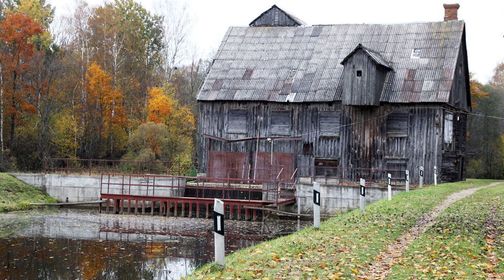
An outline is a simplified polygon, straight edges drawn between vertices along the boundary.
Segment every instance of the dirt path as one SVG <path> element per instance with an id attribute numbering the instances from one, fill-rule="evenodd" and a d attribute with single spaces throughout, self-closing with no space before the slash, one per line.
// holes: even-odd
<path id="1" fill-rule="evenodd" d="M 494 186 L 501 183 L 493 183 L 485 186 L 468 189 L 452 194 L 430 212 L 421 217 L 415 226 L 398 238 L 393 244 L 389 245 L 387 249 L 378 255 L 373 263 L 372 262 L 366 271 L 358 278 L 362 279 L 385 279 L 389 273 L 391 268 L 398 260 L 402 255 L 405 250 L 410 244 L 430 227 L 434 224 L 435 220 L 444 210 L 457 201 L 469 196 L 480 189 Z"/>

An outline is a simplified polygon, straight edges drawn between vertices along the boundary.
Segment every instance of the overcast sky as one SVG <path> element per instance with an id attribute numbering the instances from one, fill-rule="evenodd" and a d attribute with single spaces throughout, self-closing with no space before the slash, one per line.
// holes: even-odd
<path id="1" fill-rule="evenodd" d="M 444 14 L 443 3 L 454 3 L 449 1 L 431 0 L 410 1 L 406 0 L 361 0 L 357 1 L 321 0 L 278 0 L 274 1 L 266 0 L 136 0 L 150 11 L 158 14 L 169 15 L 174 12 L 179 13 L 184 7 L 188 15 L 189 27 L 190 53 L 195 53 L 199 56 L 209 56 L 216 51 L 226 31 L 229 26 L 245 26 L 262 12 L 274 4 L 294 15 L 308 24 L 380 23 L 396 23 L 442 21 Z M 504 61 L 504 0 L 460 0 L 459 19 L 466 21 L 469 68 L 479 81 L 486 82 L 490 79 L 497 63 Z M 76 4 L 73 0 L 48 0 L 55 7 L 57 17 L 71 14 Z M 103 4 L 105 0 L 86 0 L 92 6 Z"/>

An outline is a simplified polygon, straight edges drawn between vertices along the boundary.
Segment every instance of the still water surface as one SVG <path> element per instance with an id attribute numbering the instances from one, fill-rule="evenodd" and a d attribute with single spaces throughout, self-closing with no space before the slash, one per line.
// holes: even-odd
<path id="1" fill-rule="evenodd" d="M 178 279 L 188 274 L 201 265 L 213 260 L 213 227 L 212 220 L 186 218 L 101 214 L 94 210 L 63 209 L 55 211 L 34 211 L 0 214 L 0 280 L 8 279 Z M 295 221 L 275 220 L 270 219 L 263 222 L 226 221 L 226 249 L 227 253 L 282 235 L 295 231 L 307 224 Z"/>

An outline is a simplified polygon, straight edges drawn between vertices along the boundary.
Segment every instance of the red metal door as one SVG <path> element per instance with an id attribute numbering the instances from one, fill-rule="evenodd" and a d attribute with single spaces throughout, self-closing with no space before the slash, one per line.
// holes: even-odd
<path id="1" fill-rule="evenodd" d="M 294 167 L 295 159 L 294 154 L 290 153 L 283 153 L 279 152 L 273 153 L 273 158 L 271 153 L 265 152 L 259 152 L 257 155 L 257 164 L 254 169 L 255 173 L 255 180 L 276 180 L 278 176 L 279 181 L 288 181 L 292 175 L 294 171 Z M 254 153 L 254 157 L 256 156 Z"/>
<path id="2" fill-rule="evenodd" d="M 230 178 L 247 179 L 249 175 L 248 153 L 238 152 L 232 152 L 210 151 L 209 153 L 208 172 L 207 176 L 211 178 Z"/>

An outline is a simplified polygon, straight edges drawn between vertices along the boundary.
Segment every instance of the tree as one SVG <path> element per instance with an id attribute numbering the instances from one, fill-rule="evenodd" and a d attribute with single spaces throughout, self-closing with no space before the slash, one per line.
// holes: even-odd
<path id="1" fill-rule="evenodd" d="M 3 87 L 3 100 L 9 99 L 8 106 L 4 101 L 5 112 L 10 118 L 9 145 L 12 145 L 14 141 L 16 122 L 22 110 L 34 112 L 34 108 L 26 102 L 26 97 L 30 93 L 24 90 L 23 77 L 30 69 L 30 63 L 36 52 L 38 51 L 33 41 L 34 37 L 41 34 L 43 30 L 41 26 L 26 15 L 19 13 L 9 13 L 0 24 L 0 40 L 2 44 L 2 49 L 0 55 L 3 73 L 2 77 Z"/>
<path id="2" fill-rule="evenodd" d="M 104 71 L 99 65 L 93 62 L 88 69 L 86 76 L 87 84 L 87 90 L 88 96 L 85 110 L 87 117 L 86 117 L 88 125 L 86 128 L 88 133 L 94 133 L 99 135 L 98 142 L 93 144 L 99 145 L 102 138 L 107 139 L 107 147 L 104 151 L 108 151 L 108 156 L 114 156 L 116 150 L 121 151 L 124 147 L 126 136 L 124 129 L 127 123 L 127 119 L 124 113 L 122 92 L 112 86 L 112 79 L 109 74 Z"/>
<path id="3" fill-rule="evenodd" d="M 484 86 L 471 78 L 471 92 L 473 104 L 473 114 L 470 114 L 468 120 L 468 140 L 467 144 L 468 162 L 468 176 L 472 177 L 487 178 L 504 178 L 504 143 L 503 139 L 504 133 L 504 127 L 502 119 L 504 119 L 504 112 L 501 110 L 504 105 L 504 65 L 500 64 L 496 69 L 493 77 L 488 85 Z"/>
<path id="4" fill-rule="evenodd" d="M 77 153 L 79 146 L 77 139 L 80 133 L 80 129 L 78 121 L 72 111 L 68 109 L 63 110 L 54 116 L 53 120 L 52 129 L 54 132 L 54 137 L 52 137 L 52 141 L 56 148 L 56 156 L 63 158 L 77 158 Z"/>
<path id="5" fill-rule="evenodd" d="M 130 132 L 146 119 L 147 92 L 150 86 L 158 83 L 157 74 L 162 62 L 162 57 L 161 53 L 163 48 L 161 18 L 151 14 L 144 8 L 133 0 L 117 0 L 111 3 L 97 8 L 93 11 L 88 23 L 90 35 L 89 44 L 93 50 L 92 59 L 98 62 L 107 72 L 111 73 L 113 80 L 113 85 L 124 90 L 125 110 L 130 122 Z"/>
<path id="6" fill-rule="evenodd" d="M 158 87 L 154 87 L 149 90 L 149 98 L 147 108 L 147 120 L 156 123 L 164 123 L 167 121 L 168 117 L 174 110 L 174 101 L 172 98 L 165 94 L 163 89 Z"/>
<path id="7" fill-rule="evenodd" d="M 21 13 L 28 16 L 33 20 L 39 24 L 44 30 L 41 34 L 37 35 L 36 38 L 37 43 L 44 48 L 48 48 L 52 44 L 52 40 L 51 35 L 48 30 L 54 18 L 54 8 L 44 0 L 19 0 L 19 4 L 11 9 L 14 12 Z"/>
<path id="8" fill-rule="evenodd" d="M 489 93 L 485 91 L 484 87 L 480 82 L 473 78 L 473 74 L 471 72 L 470 77 L 470 85 L 471 101 L 471 105 L 473 109 L 476 108 L 479 101 L 483 99 L 484 98 L 489 96 Z"/>

